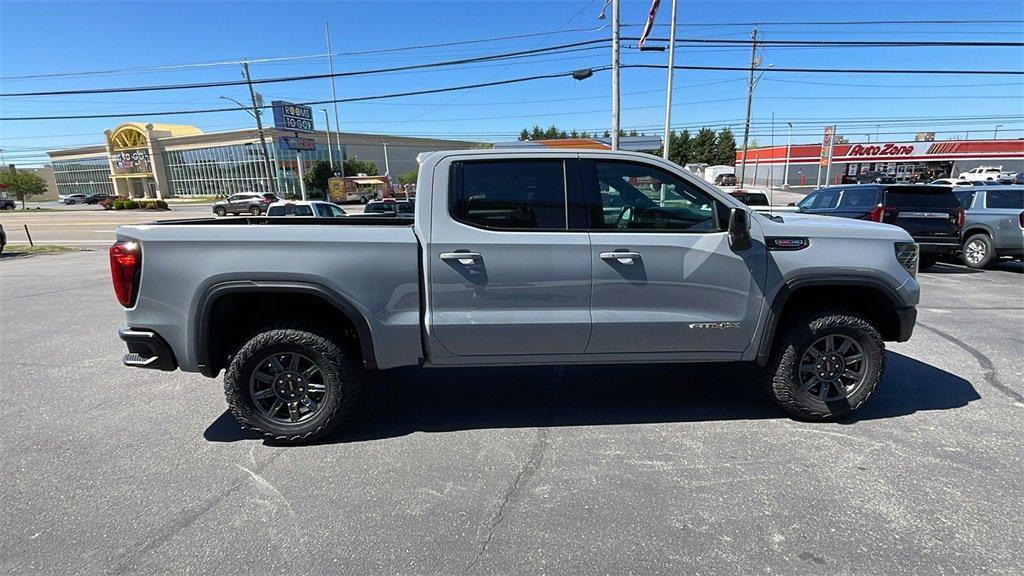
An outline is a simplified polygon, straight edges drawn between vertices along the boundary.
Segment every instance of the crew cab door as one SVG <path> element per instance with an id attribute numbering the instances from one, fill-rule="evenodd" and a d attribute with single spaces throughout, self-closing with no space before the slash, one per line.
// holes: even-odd
<path id="1" fill-rule="evenodd" d="M 765 275 L 765 248 L 762 240 L 755 237 L 751 247 L 738 253 L 730 249 L 726 225 L 727 206 L 687 177 L 645 162 L 583 157 L 581 162 L 589 219 L 593 273 L 592 331 L 586 354 L 643 353 L 740 353 L 750 344 L 763 302 L 761 290 Z"/>
<path id="2" fill-rule="evenodd" d="M 584 353 L 590 331 L 591 260 L 588 235 L 581 224 L 569 231 L 570 213 L 582 215 L 582 209 L 569 207 L 567 197 L 580 198 L 578 161 L 573 157 L 548 156 L 526 159 L 520 157 L 454 160 L 437 166 L 434 179 L 449 182 L 447 199 L 435 183 L 431 211 L 431 227 L 428 247 L 429 299 L 427 324 L 432 340 L 454 356 L 529 356 Z"/>

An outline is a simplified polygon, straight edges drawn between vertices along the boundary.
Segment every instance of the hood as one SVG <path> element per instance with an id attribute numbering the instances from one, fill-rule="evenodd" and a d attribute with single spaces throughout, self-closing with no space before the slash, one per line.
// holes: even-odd
<path id="1" fill-rule="evenodd" d="M 846 218 L 788 212 L 775 215 L 782 218 L 783 222 L 778 222 L 765 215 L 757 213 L 754 217 L 761 226 L 766 236 L 804 236 L 812 238 L 890 239 L 894 241 L 913 241 L 910 235 L 903 229 L 893 225 Z"/>

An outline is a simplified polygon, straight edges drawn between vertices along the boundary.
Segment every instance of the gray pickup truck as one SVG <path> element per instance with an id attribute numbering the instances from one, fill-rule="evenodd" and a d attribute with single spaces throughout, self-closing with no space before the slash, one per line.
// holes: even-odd
<path id="1" fill-rule="evenodd" d="M 378 217 L 320 219 L 251 217 L 167 222 L 121 227 L 109 254 L 115 291 L 128 319 L 118 334 L 127 344 L 126 366 L 218 374 L 223 370 L 228 406 L 241 424 L 274 439 L 298 442 L 324 435 L 351 415 L 365 372 L 405 366 L 445 367 L 542 364 L 748 362 L 762 366 L 766 391 L 781 407 L 802 420 L 831 419 L 859 408 L 875 390 L 885 370 L 884 341 L 908 340 L 916 318 L 918 248 L 906 231 L 891 225 L 801 214 L 765 217 L 673 164 L 646 154 L 568 150 L 471 150 L 435 152 L 421 158 L 414 220 Z"/>

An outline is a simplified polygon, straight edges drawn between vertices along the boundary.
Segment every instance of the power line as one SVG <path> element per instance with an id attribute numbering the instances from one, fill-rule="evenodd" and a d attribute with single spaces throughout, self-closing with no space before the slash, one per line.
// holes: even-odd
<path id="1" fill-rule="evenodd" d="M 547 48 L 540 48 L 488 55 L 470 58 L 374 69 L 323 74 L 315 74 L 259 79 L 252 80 L 252 84 L 262 84 L 343 77 L 349 77 L 427 68 L 431 68 L 523 57 L 535 54 L 544 54 L 557 53 L 561 50 L 607 42 L 608 38 L 555 45 Z M 41 96 L 92 94 L 162 91 L 248 85 L 245 80 L 142 86 L 28 92 L 0 93 L 0 97 Z"/>
<path id="2" fill-rule="evenodd" d="M 839 68 L 793 68 L 771 67 L 770 72 L 775 73 L 840 73 L 863 74 L 904 74 L 927 75 L 1024 75 L 1024 70 L 947 70 L 925 69 L 861 69 Z M 673 69 L 715 71 L 749 71 L 750 67 L 710 66 L 698 66 L 676 65 Z M 622 65 L 623 68 L 638 68 L 665 69 L 667 65 L 645 64 Z M 769 70 L 763 67 L 761 70 Z"/>

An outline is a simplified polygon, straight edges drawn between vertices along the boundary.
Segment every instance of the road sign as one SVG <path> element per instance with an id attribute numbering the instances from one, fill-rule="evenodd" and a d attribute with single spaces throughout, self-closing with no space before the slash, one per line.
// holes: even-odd
<path id="1" fill-rule="evenodd" d="M 832 145 L 833 135 L 833 126 L 826 126 L 824 129 L 824 134 L 820 154 L 819 165 L 823 167 L 827 166 Z"/>
<path id="2" fill-rule="evenodd" d="M 283 101 L 272 101 L 275 129 L 299 132 L 310 132 L 314 131 L 313 115 L 311 107 L 297 105 Z"/>
<path id="3" fill-rule="evenodd" d="M 308 151 L 315 150 L 316 145 L 315 140 L 311 138 L 293 137 L 284 137 L 279 139 L 279 147 L 283 150 L 289 150 Z"/>

